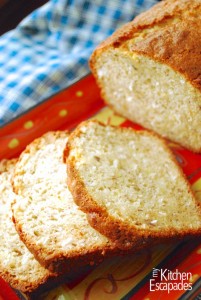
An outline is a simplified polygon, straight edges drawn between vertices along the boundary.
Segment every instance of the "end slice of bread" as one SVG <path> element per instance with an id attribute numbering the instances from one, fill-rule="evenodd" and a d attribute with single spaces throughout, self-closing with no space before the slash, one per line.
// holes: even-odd
<path id="1" fill-rule="evenodd" d="M 29 251 L 20 239 L 17 233 L 14 225 L 12 221 L 11 202 L 15 199 L 16 195 L 12 192 L 12 186 L 10 182 L 11 177 L 13 173 L 16 160 L 14 159 L 12 160 L 4 160 L 0 162 L 0 192 L 1 196 L 0 201 L 0 267 L 0 276 L 9 283 L 12 287 L 20 290 L 25 293 L 33 293 L 43 285 L 47 283 L 51 279 L 53 279 L 56 275 L 43 268 Z"/>
<path id="2" fill-rule="evenodd" d="M 86 216 L 77 206 L 74 202 L 71 194 L 67 186 L 67 182 L 66 165 L 63 161 L 63 153 L 68 137 L 68 132 L 50 132 L 32 142 L 21 155 L 15 169 L 13 184 L 15 192 L 19 195 L 23 197 L 23 200 L 16 200 L 12 207 L 14 221 L 21 238 L 40 263 L 51 270 L 61 273 L 70 271 L 72 268 L 97 262 L 108 254 L 112 253 L 116 250 L 109 240 L 91 227 L 88 223 Z"/>
<path id="3" fill-rule="evenodd" d="M 64 155 L 67 161 L 68 179 L 68 184 L 75 201 L 88 216 L 88 220 L 92 226 L 110 239 L 119 247 L 123 249 L 134 247 L 146 243 L 188 237 L 201 236 L 201 211 L 198 203 L 194 197 L 189 184 L 164 140 L 151 132 L 143 131 L 137 131 L 127 128 L 117 128 L 90 121 L 83 123 L 73 132 L 68 141 Z"/>
<path id="4" fill-rule="evenodd" d="M 161 1 L 149 10 L 141 14 L 118 30 L 114 34 L 99 45 L 92 55 L 90 61 L 91 69 L 100 88 L 102 96 L 106 103 L 119 114 L 179 144 L 193 151 L 201 153 L 201 68 L 200 64 L 201 56 L 201 44 L 200 40 L 201 30 L 201 5 L 200 0 L 180 0 L 170 1 Z"/>

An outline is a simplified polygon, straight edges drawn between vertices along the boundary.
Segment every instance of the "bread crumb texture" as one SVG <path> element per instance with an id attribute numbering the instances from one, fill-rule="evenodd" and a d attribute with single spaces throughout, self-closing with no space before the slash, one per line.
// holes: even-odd
<path id="1" fill-rule="evenodd" d="M 123 128 L 116 128 L 109 126 L 105 126 L 95 122 L 86 122 L 81 125 L 70 138 L 67 146 L 70 150 L 68 160 L 70 176 L 77 174 L 78 179 L 74 178 L 75 180 L 74 185 L 79 179 L 82 183 L 82 193 L 79 194 L 81 208 L 93 215 L 93 212 L 97 213 L 106 212 L 112 222 L 117 221 L 126 226 L 128 231 L 133 232 L 137 229 L 154 235 L 156 233 L 162 236 L 165 231 L 166 236 L 179 233 L 189 233 L 195 231 L 201 233 L 201 218 L 200 209 L 181 170 L 178 166 L 172 154 L 162 139 L 151 133 L 144 131 L 137 132 L 131 129 Z M 104 225 L 98 224 L 96 228 L 101 231 Z M 89 207 L 86 201 L 87 197 L 93 204 Z"/>
<path id="2" fill-rule="evenodd" d="M 10 283 L 12 287 L 22 290 L 24 292 L 31 292 L 47 281 L 47 279 L 54 275 L 49 272 L 49 271 L 43 268 L 29 251 L 19 238 L 12 220 L 11 204 L 17 196 L 13 193 L 12 188 L 10 181 L 13 174 L 14 169 L 16 162 L 15 158 L 12 160 L 4 160 L 0 162 L 0 192 L 1 196 L 0 201 L 0 268 L 0 274 L 4 279 Z"/>
<path id="3" fill-rule="evenodd" d="M 13 206 L 13 213 L 17 227 L 20 232 L 22 238 L 27 245 L 35 254 L 41 263 L 49 267 L 58 269 L 60 262 L 68 264 L 71 259 L 81 259 L 90 254 L 95 254 L 97 252 L 103 253 L 111 247 L 108 239 L 89 226 L 86 216 L 74 203 L 72 196 L 67 187 L 67 181 L 66 166 L 63 162 L 62 157 L 63 153 L 68 137 L 67 132 L 51 132 L 32 142 L 21 155 L 16 167 L 13 182 L 15 191 L 21 196 L 23 196 L 23 200 L 17 201 Z"/>
<path id="4" fill-rule="evenodd" d="M 90 64 L 93 72 L 101 89 L 102 95 L 108 105 L 109 105 L 119 114 L 152 130 L 169 139 L 174 141 L 195 152 L 201 152 L 201 69 L 200 65 L 201 55 L 201 42 L 200 38 L 201 32 L 201 3 L 197 0 L 189 1 L 181 0 L 179 1 L 163 1 L 148 11 L 142 14 L 118 31 L 101 45 L 97 49 L 92 55 Z"/>

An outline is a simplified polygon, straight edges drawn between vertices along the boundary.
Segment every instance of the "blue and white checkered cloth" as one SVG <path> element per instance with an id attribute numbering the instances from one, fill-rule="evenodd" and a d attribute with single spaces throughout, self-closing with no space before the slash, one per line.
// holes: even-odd
<path id="1" fill-rule="evenodd" d="M 93 50 L 96 46 L 116 29 L 124 23 L 130 21 L 134 16 L 147 9 L 157 2 L 156 0 L 56 0 L 52 0 L 32 13 L 27 17 L 13 30 L 0 37 L 0 127 L 21 113 L 62 89 L 66 87 L 74 81 L 83 76 L 89 71 L 88 66 L 88 59 Z"/>

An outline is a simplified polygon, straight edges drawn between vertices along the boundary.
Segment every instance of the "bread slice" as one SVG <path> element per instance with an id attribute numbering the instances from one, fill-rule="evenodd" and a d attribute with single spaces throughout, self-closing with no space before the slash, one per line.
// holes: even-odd
<path id="1" fill-rule="evenodd" d="M 188 237 L 201 236 L 201 210 L 192 193 L 189 185 L 171 152 L 162 139 L 152 133 L 145 131 L 138 132 L 128 128 L 117 128 L 103 125 L 94 121 L 88 121 L 83 123 L 73 132 L 68 141 L 64 154 L 67 160 L 68 180 L 69 187 L 73 195 L 75 201 L 88 216 L 88 220 L 92 226 L 110 239 L 119 247 L 123 249 L 130 248 L 145 243 Z"/>
<path id="2" fill-rule="evenodd" d="M 31 143 L 21 155 L 15 169 L 13 184 L 15 192 L 19 195 L 23 197 L 23 200 L 16 200 L 12 207 L 15 225 L 21 238 L 27 246 L 34 254 L 41 264 L 53 271 L 60 273 L 66 272 L 83 265 L 91 264 L 116 251 L 114 247 L 107 238 L 95 230 L 89 225 L 85 214 L 74 203 L 72 196 L 67 187 L 67 183 L 66 166 L 63 162 L 63 153 L 68 137 L 68 132 L 49 132 Z"/>
<path id="3" fill-rule="evenodd" d="M 104 101 L 119 114 L 181 145 L 193 151 L 200 153 L 201 149 L 201 60 L 201 0 L 169 0 L 162 1 L 148 11 L 140 15 L 117 31 L 94 51 L 90 61 L 90 66 L 100 88 Z"/>
<path id="4" fill-rule="evenodd" d="M 42 285 L 49 284 L 47 283 L 57 275 L 51 273 L 40 265 L 34 257 L 28 250 L 19 237 L 15 229 L 15 227 L 12 221 L 11 202 L 15 199 L 16 195 L 13 193 L 12 188 L 10 181 L 16 163 L 16 159 L 11 160 L 4 160 L 0 162 L 0 195 L 1 193 L 0 202 L 0 271 L 0 276 L 12 286 L 13 288 L 18 289 L 25 293 L 31 293 L 36 292 Z"/>

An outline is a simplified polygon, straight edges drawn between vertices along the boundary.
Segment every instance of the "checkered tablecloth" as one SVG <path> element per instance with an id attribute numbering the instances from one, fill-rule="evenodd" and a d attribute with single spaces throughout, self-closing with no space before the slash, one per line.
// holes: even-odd
<path id="1" fill-rule="evenodd" d="M 91 53 L 96 46 L 116 29 L 124 23 L 131 20 L 134 16 L 147 9 L 157 2 L 157 0 L 93 0 L 89 1 L 85 0 L 52 0 L 27 17 L 13 30 L 0 37 L 0 127 L 21 113 L 33 106 L 39 103 L 44 99 L 59 91 L 84 75 L 89 71 L 88 66 L 88 59 Z"/>

